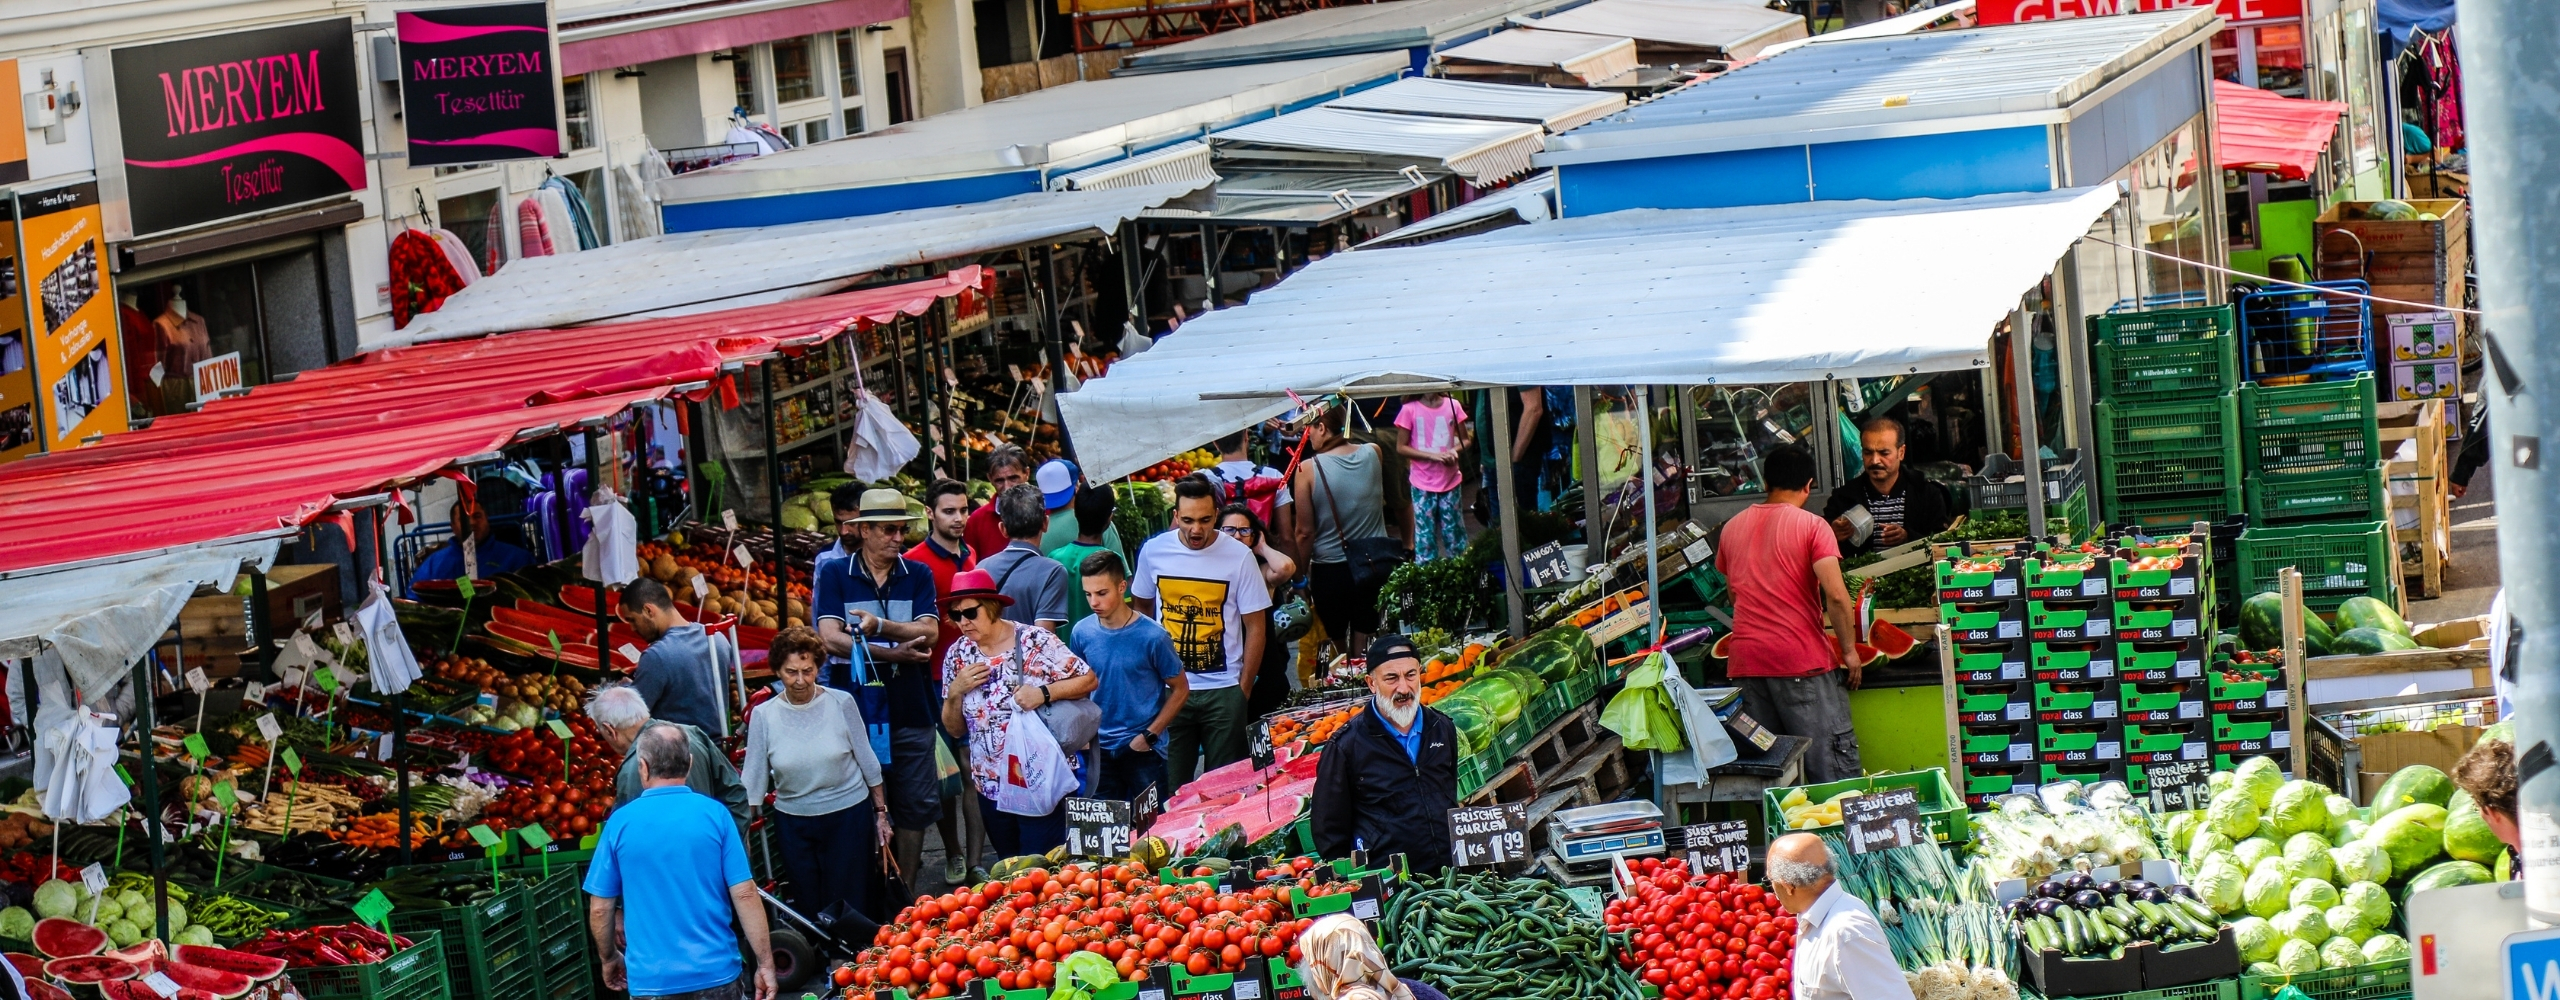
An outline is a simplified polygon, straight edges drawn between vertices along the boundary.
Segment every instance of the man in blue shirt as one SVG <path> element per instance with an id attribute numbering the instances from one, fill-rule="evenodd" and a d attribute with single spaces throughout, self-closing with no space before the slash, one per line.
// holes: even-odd
<path id="1" fill-rule="evenodd" d="M 886 733 L 878 722 L 869 722 L 874 752 L 885 760 L 885 790 L 893 827 L 891 846 L 900 873 L 916 873 L 925 831 L 941 817 L 940 781 L 934 751 L 939 714 L 938 667 L 931 659 L 940 631 L 937 594 L 931 568 L 902 556 L 908 524 L 919 519 L 895 489 L 863 490 L 856 504 L 836 507 L 840 538 L 853 538 L 853 556 L 820 562 L 812 586 L 812 612 L 830 656 L 847 658 L 849 671 L 841 688 L 853 692 L 866 720 L 885 720 Z"/>
<path id="2" fill-rule="evenodd" d="M 1117 554 L 1107 551 L 1092 552 L 1079 565 L 1082 591 L 1093 613 L 1072 628 L 1069 649 L 1094 668 L 1101 682 L 1093 698 L 1101 711 L 1096 742 L 1101 755 L 1095 797 L 1134 801 L 1166 777 L 1166 756 L 1160 741 L 1189 696 L 1189 681 L 1167 631 L 1153 619 L 1139 614 L 1126 601 L 1128 570 Z"/>
<path id="3" fill-rule="evenodd" d="M 652 718 L 693 726 L 707 733 L 723 733 L 718 675 L 711 660 L 712 641 L 701 624 L 682 619 L 666 586 L 643 576 L 626 585 L 620 593 L 621 617 L 649 644 L 633 671 L 633 684 L 645 700 Z M 722 650 L 723 663 L 735 654 Z"/>
<path id="4" fill-rule="evenodd" d="M 749 996 L 733 916 L 757 962 L 751 985 L 753 1000 L 772 1000 L 776 990 L 768 924 L 736 829 L 722 804 L 685 787 L 691 756 L 684 734 L 672 726 L 650 726 L 635 741 L 645 792 L 616 812 L 602 834 L 583 887 L 589 896 L 588 921 L 607 990 L 627 990 L 632 997 L 683 998 L 687 1000 L 744 1000 Z"/>
<path id="5" fill-rule="evenodd" d="M 492 537 L 488 518 L 475 499 L 466 495 L 457 500 L 452 509 L 453 540 L 431 553 L 422 560 L 408 585 L 407 596 L 416 600 L 418 582 L 459 579 L 465 571 L 466 561 L 461 540 L 466 537 L 473 538 L 478 578 L 484 579 L 523 569 L 536 563 L 535 557 L 523 548 Z"/>

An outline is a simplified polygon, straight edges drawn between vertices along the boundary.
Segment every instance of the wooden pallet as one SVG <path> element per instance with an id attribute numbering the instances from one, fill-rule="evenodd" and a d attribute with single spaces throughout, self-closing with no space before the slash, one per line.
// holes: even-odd
<path id="1" fill-rule="evenodd" d="M 1527 766 L 1534 779 L 1542 785 L 1551 783 L 1551 776 L 1568 767 L 1588 749 L 1606 737 L 1614 739 L 1598 722 L 1595 705 L 1585 705 L 1567 713 L 1529 741 L 1516 758 Z"/>
<path id="2" fill-rule="evenodd" d="M 2394 546 L 2404 572 L 2402 592 L 2411 599 L 2432 599 L 2441 596 L 2444 568 L 2450 558 L 2450 509 L 2447 421 L 2447 400 L 2378 403 L 2380 453 L 2385 457 L 2396 455 L 2404 442 L 2415 441 L 2415 459 L 2383 462 Z M 2399 525 L 2401 511 L 2413 511 L 2415 524 L 2409 528 Z M 2399 490 L 2414 486 L 2414 495 L 2403 495 Z"/>

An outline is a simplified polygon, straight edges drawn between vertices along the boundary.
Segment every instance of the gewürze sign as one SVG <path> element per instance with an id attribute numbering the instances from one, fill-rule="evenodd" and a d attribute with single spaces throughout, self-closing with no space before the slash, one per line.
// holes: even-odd
<path id="1" fill-rule="evenodd" d="M 117 49 L 112 52 L 118 127 L 132 229 L 137 237 L 361 190 L 367 182 L 351 21 L 335 19 Z"/>
<path id="2" fill-rule="evenodd" d="M 547 4 L 535 2 L 397 12 L 404 118 L 411 166 L 462 164 L 557 156 L 561 150 L 551 29 Z"/>

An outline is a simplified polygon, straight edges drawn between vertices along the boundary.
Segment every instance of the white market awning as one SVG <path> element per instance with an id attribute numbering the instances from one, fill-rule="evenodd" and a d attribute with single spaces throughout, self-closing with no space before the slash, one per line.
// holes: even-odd
<path id="1" fill-rule="evenodd" d="M 1032 243 L 1114 231 L 1121 222 L 1207 187 L 1205 180 L 1100 190 L 1037 192 L 979 203 L 783 225 L 675 233 L 560 255 L 519 259 L 449 298 L 441 310 L 423 315 L 382 346 L 541 328 L 567 327 L 618 318 L 681 315 L 805 298 L 832 292 L 886 267 L 929 263 Z"/>
<path id="2" fill-rule="evenodd" d="M 1439 52 L 1436 57 L 1444 64 L 1473 64 L 1555 70 L 1592 86 L 1636 69 L 1639 61 L 1632 38 L 1515 27 Z"/>
<path id="3" fill-rule="evenodd" d="M 1544 384 L 1760 384 L 1968 369 L 1985 364 L 1990 333 L 2118 197 L 2112 186 L 1948 200 L 1852 201 L 1704 210 L 1634 210 L 1504 229 L 1444 243 L 1333 255 L 1256 294 L 1248 305 L 1203 314 L 1058 401 L 1088 476 L 1111 480 L 1296 406 L 1291 398 L 1393 382 L 1460 388 Z M 1958 270 L 1914 265 L 1921 260 L 1964 260 Z"/>
<path id="4" fill-rule="evenodd" d="M 1561 132 L 1610 114 L 1626 105 L 1625 96 L 1612 92 L 1523 86 L 1424 78 L 1408 78 L 1325 103 L 1324 107 L 1494 121 L 1534 122 L 1551 132 Z"/>
<path id="5" fill-rule="evenodd" d="M 1551 170 L 1520 181 L 1503 190 L 1428 217 L 1361 243 L 1354 249 L 1393 248 L 1455 238 L 1470 232 L 1517 224 L 1545 222 L 1552 217 L 1550 197 L 1558 187 L 1557 175 Z"/>
<path id="6" fill-rule="evenodd" d="M 1525 27 L 1632 38 L 1642 46 L 1658 45 L 1714 51 L 1727 59 L 1746 59 L 1775 43 L 1806 35 L 1803 16 L 1745 0 L 1595 0 L 1578 7 L 1537 18 L 1514 17 L 1513 23 Z"/>
<path id="7" fill-rule="evenodd" d="M 1766 46 L 1761 52 L 1761 56 L 1771 56 L 1818 41 L 1832 42 L 1916 33 L 1928 30 L 1971 28 L 1976 25 L 1977 0 L 1948 0 L 1948 2 L 1883 19 L 1840 29 L 1816 36 L 1792 39 Z"/>
<path id="8" fill-rule="evenodd" d="M 1211 145 L 1223 152 L 1238 150 L 1290 150 L 1381 158 L 1442 167 L 1482 186 L 1529 170 L 1531 157 L 1543 149 L 1545 130 L 1539 124 L 1504 122 L 1316 107 L 1222 131 L 1211 136 Z"/>
<path id="9" fill-rule="evenodd" d="M 247 564 L 263 572 L 273 563 L 281 539 L 270 537 L 150 553 L 136 558 L 0 577 L 0 661 L 34 657 L 47 649 L 58 651 L 73 682 L 86 692 L 105 692 L 175 623 L 187 600 L 202 586 L 228 588 Z"/>
<path id="10" fill-rule="evenodd" d="M 1204 185 L 1215 182 L 1217 176 L 1211 164 L 1211 150 L 1205 141 L 1193 140 L 1175 144 L 1117 161 L 1052 178 L 1050 188 L 1054 191 L 1076 190 L 1081 191 L 1132 187 L 1165 183 L 1192 183 Z"/>

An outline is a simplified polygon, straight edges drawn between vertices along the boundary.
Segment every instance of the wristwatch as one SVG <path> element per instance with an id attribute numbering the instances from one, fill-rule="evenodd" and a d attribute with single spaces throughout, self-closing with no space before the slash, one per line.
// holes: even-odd
<path id="1" fill-rule="evenodd" d="M 1053 703 L 1049 685 L 1044 683 L 1039 689 L 1042 696 L 1042 706 L 1044 707 Z"/>

